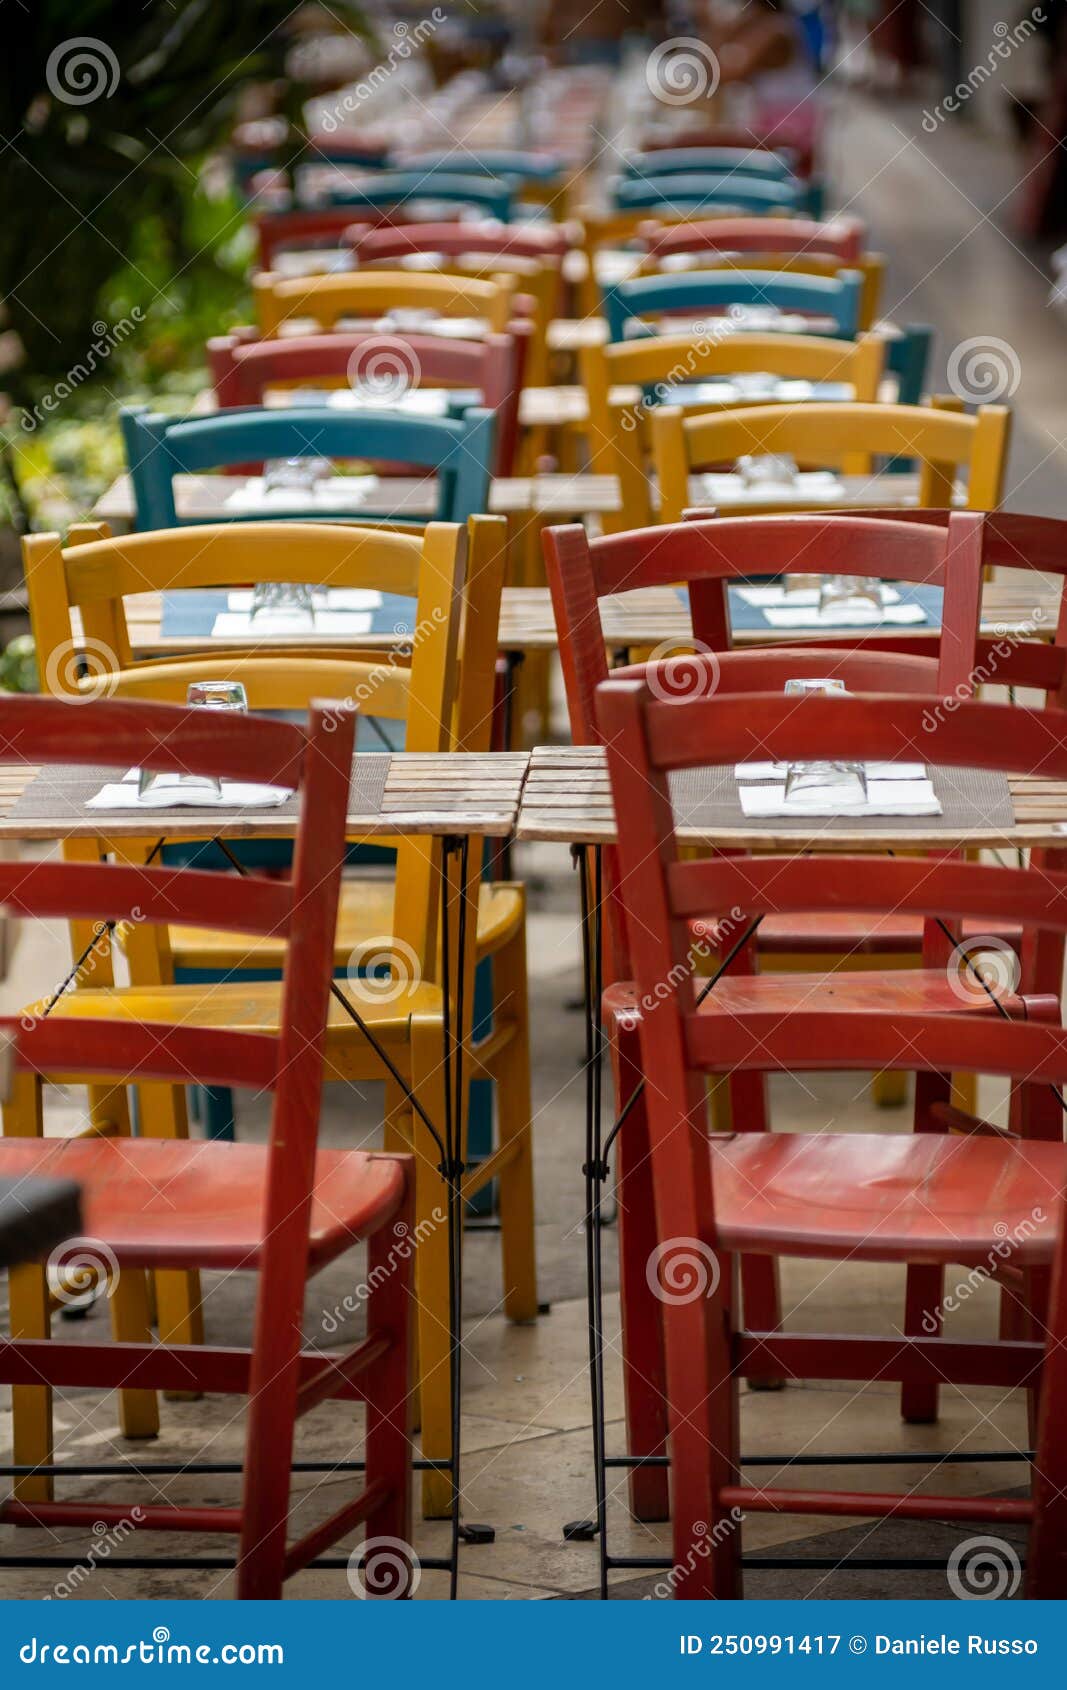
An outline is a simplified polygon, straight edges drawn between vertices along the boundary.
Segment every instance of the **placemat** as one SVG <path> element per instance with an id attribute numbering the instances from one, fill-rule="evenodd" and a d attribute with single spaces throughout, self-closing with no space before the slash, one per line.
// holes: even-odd
<path id="1" fill-rule="evenodd" d="M 843 826 L 884 836 L 893 818 L 852 816 L 843 808 L 839 816 L 819 818 L 810 816 L 759 818 L 744 815 L 733 765 L 672 771 L 669 782 L 676 823 L 712 833 L 717 829 L 742 828 L 749 831 L 765 829 L 773 833 L 795 829 L 810 836 L 821 828 L 830 829 Z M 1000 772 L 929 766 L 928 772 L 943 813 L 921 818 L 921 828 L 958 834 L 973 829 L 1011 829 L 1015 822 L 1014 807 L 1006 777 Z M 916 826 L 914 818 L 899 817 L 900 827 Z"/>
<path id="2" fill-rule="evenodd" d="M 121 781 L 126 767 L 55 765 L 40 772 L 26 788 L 8 813 L 8 820 L 75 822 L 92 816 L 106 833 L 109 810 L 86 810 L 87 802 L 107 783 Z M 294 795 L 289 801 L 266 810 L 255 808 L 244 812 L 218 807 L 198 809 L 186 807 L 144 809 L 145 835 L 165 834 L 169 823 L 188 830 L 191 821 L 202 816 L 207 833 L 215 831 L 236 815 L 244 814 L 266 821 L 297 818 L 299 811 L 299 795 Z M 360 753 L 353 762 L 348 812 L 351 817 L 372 817 L 380 814 L 391 757 L 383 753 Z M 134 812 L 126 810 L 112 812 L 126 823 Z"/>
<path id="3" fill-rule="evenodd" d="M 772 631 L 780 637 L 808 638 L 822 634 L 828 639 L 888 633 L 904 637 L 927 628 L 941 628 L 943 593 L 940 587 L 895 583 L 900 603 L 916 603 L 924 610 L 925 621 L 903 626 L 879 621 L 849 626 L 844 624 L 820 625 L 813 613 L 811 625 L 785 630 L 779 628 L 773 629 L 761 606 L 748 603 L 735 586 L 728 589 L 731 626 L 734 632 Z M 688 589 L 679 588 L 684 603 L 688 604 Z"/>

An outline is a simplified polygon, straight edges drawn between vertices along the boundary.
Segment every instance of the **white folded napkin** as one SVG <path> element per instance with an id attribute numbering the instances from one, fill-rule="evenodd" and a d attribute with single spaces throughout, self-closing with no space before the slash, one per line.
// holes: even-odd
<path id="1" fill-rule="evenodd" d="M 400 411 L 408 414 L 441 417 L 448 415 L 448 394 L 446 390 L 429 388 L 424 390 L 410 390 L 394 397 L 375 397 L 371 392 L 358 392 L 351 389 L 334 389 L 325 394 L 325 402 L 329 408 L 345 410 L 373 410 Z"/>
<path id="2" fill-rule="evenodd" d="M 370 632 L 372 624 L 371 613 L 316 609 L 313 622 L 301 610 L 283 611 L 272 610 L 262 612 L 253 619 L 250 612 L 218 612 L 212 627 L 212 637 L 298 635 L 349 635 L 356 636 Z"/>
<path id="3" fill-rule="evenodd" d="M 822 627 L 858 627 L 883 624 L 912 625 L 926 622 L 926 612 L 922 606 L 913 602 L 879 607 L 872 605 L 838 603 L 824 610 L 795 606 L 768 607 L 763 611 L 767 621 L 772 627 L 790 628 L 801 627 L 815 629 Z"/>
<path id="4" fill-rule="evenodd" d="M 162 773 L 142 797 L 138 790 L 138 770 L 130 770 L 120 782 L 108 783 L 86 803 L 86 807 L 107 810 L 143 810 L 182 807 L 225 809 L 269 808 L 284 804 L 292 795 L 292 789 L 271 785 L 223 780 L 221 795 L 213 787 L 184 784 L 178 774 Z"/>
<path id="5" fill-rule="evenodd" d="M 832 787 L 810 787 L 786 802 L 784 784 L 771 786 L 741 785 L 739 789 L 744 816 L 755 818 L 821 817 L 847 819 L 869 816 L 928 816 L 941 814 L 941 806 L 928 779 L 912 781 L 868 781 L 866 802 L 843 802 L 841 791 Z"/>
<path id="6" fill-rule="evenodd" d="M 383 596 L 380 591 L 368 589 L 322 588 L 314 585 L 312 593 L 317 615 L 323 607 L 330 611 L 370 611 L 381 608 Z M 231 611 L 250 611 L 254 595 L 251 589 L 229 590 L 227 597 L 227 608 Z"/>
<path id="7" fill-rule="evenodd" d="M 817 608 L 821 592 L 818 586 L 790 589 L 786 584 L 767 584 L 763 585 L 740 586 L 736 590 L 740 598 L 749 604 L 762 608 L 775 606 Z M 900 593 L 892 586 L 883 586 L 882 593 L 884 606 L 893 605 L 900 601 Z"/>
<path id="8" fill-rule="evenodd" d="M 918 763 L 876 762 L 865 764 L 868 782 L 903 781 L 921 781 L 926 779 L 926 766 Z M 734 771 L 735 777 L 739 783 L 784 781 L 787 771 L 787 765 L 779 762 L 763 761 L 751 761 L 737 764 Z"/>
<path id="9" fill-rule="evenodd" d="M 795 480 L 780 483 L 767 481 L 754 485 L 746 485 L 738 474 L 709 472 L 698 477 L 704 494 L 710 503 L 809 503 L 835 500 L 845 497 L 845 486 L 833 472 L 825 471 L 799 472 Z"/>
<path id="10" fill-rule="evenodd" d="M 225 507 L 232 510 L 263 511 L 281 511 L 306 510 L 343 512 L 361 506 L 379 487 L 379 477 L 369 474 L 356 476 L 334 476 L 317 482 L 312 489 L 285 487 L 267 489 L 262 476 L 251 477 L 235 487 L 225 500 Z"/>

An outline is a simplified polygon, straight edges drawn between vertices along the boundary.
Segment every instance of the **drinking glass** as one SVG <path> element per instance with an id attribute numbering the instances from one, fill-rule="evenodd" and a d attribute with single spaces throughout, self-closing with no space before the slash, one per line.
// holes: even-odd
<path id="1" fill-rule="evenodd" d="M 319 481 L 329 478 L 333 472 L 333 466 L 330 460 L 319 456 L 301 456 L 267 461 L 264 466 L 264 491 L 270 491 L 281 488 L 312 493 Z"/>
<path id="2" fill-rule="evenodd" d="M 833 618 L 835 613 L 869 616 L 873 619 L 880 619 L 884 606 L 883 584 L 875 578 L 841 574 L 822 576 L 818 609 L 820 617 Z"/>
<path id="3" fill-rule="evenodd" d="M 247 698 L 243 683 L 223 680 L 203 680 L 188 684 L 186 703 L 190 706 L 232 713 L 247 713 Z M 138 775 L 138 796 L 142 799 L 157 783 L 165 781 L 169 785 L 202 790 L 222 798 L 222 781 L 216 777 L 205 776 L 182 771 L 176 775 L 168 771 L 141 769 Z"/>
<path id="4" fill-rule="evenodd" d="M 863 804 L 867 798 L 867 782 L 865 765 L 860 762 L 818 760 L 810 762 L 792 762 L 787 767 L 784 794 L 786 803 L 793 799 L 810 798 L 816 789 L 826 789 L 834 803 L 845 807 Z M 787 679 L 784 694 L 791 697 L 820 696 L 837 698 L 850 696 L 842 680 L 828 678 Z"/>
<path id="5" fill-rule="evenodd" d="M 258 584 L 254 588 L 250 612 L 250 623 L 260 618 L 260 626 L 268 625 L 273 617 L 292 620 L 295 616 L 307 621 L 308 627 L 314 627 L 315 607 L 312 585 L 305 583 L 266 582 Z"/>
<path id="6" fill-rule="evenodd" d="M 795 458 L 782 454 L 746 454 L 736 459 L 736 469 L 746 487 L 794 485 L 797 479 L 798 467 Z"/>

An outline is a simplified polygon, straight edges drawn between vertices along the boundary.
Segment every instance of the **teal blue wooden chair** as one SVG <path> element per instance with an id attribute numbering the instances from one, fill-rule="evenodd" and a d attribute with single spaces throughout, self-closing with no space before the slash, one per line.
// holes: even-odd
<path id="1" fill-rule="evenodd" d="M 496 412 L 473 406 L 458 418 L 427 418 L 387 411 L 333 412 L 322 406 L 279 409 L 253 407 L 188 418 L 173 418 L 154 414 L 142 407 L 122 410 L 121 422 L 136 510 L 136 527 L 141 530 L 176 527 L 185 521 L 176 510 L 173 481 L 177 474 L 195 474 L 268 460 L 307 457 L 392 463 L 436 472 L 439 492 L 436 519 L 461 523 L 488 509 Z M 307 505 L 295 499 L 292 513 L 271 508 L 271 519 L 308 519 Z M 234 512 L 235 520 L 255 520 L 256 512 Z M 323 514 L 336 523 L 337 510 Z"/>
<path id="2" fill-rule="evenodd" d="M 490 176 L 502 179 L 513 178 L 525 184 L 541 184 L 547 186 L 562 186 L 567 176 L 567 167 L 561 159 L 553 155 L 511 150 L 491 150 L 472 152 L 465 147 L 458 151 L 441 152 L 427 151 L 403 154 L 396 159 L 397 167 L 407 172 L 472 176 Z"/>
<path id="3" fill-rule="evenodd" d="M 521 184 L 515 177 L 499 178 L 473 171 L 465 174 L 457 165 L 452 172 L 422 168 L 403 171 L 382 171 L 371 181 L 358 187 L 343 185 L 329 192 L 327 197 L 329 205 L 351 207 L 357 214 L 360 210 L 377 212 L 401 210 L 417 202 L 438 202 L 469 206 L 502 222 L 511 222 L 516 197 Z"/>
<path id="4" fill-rule="evenodd" d="M 833 326 L 829 331 L 837 339 L 855 339 L 858 333 L 863 277 L 858 271 L 845 270 L 830 278 L 789 271 L 742 270 L 724 269 L 658 274 L 620 282 L 603 295 L 611 341 L 627 339 L 628 325 L 648 316 L 668 312 L 721 312 L 731 305 L 769 306 L 784 311 L 828 319 Z"/>
<path id="5" fill-rule="evenodd" d="M 728 207 L 747 213 L 780 215 L 808 210 L 807 189 L 800 181 L 766 179 L 741 173 L 703 171 L 619 178 L 613 188 L 614 207 L 620 211 L 643 210 L 691 214 Z"/>
<path id="6" fill-rule="evenodd" d="M 678 174 L 734 174 L 775 181 L 795 181 L 795 175 L 787 158 L 776 151 L 731 147 L 681 147 L 627 155 L 622 169 L 627 177 L 645 179 Z"/>

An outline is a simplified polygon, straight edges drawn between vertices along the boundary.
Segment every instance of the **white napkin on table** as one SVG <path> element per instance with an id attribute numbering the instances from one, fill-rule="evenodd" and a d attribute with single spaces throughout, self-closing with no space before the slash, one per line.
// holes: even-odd
<path id="1" fill-rule="evenodd" d="M 766 584 L 736 587 L 736 592 L 745 602 L 761 608 L 778 606 L 817 608 L 821 592 L 818 586 L 791 589 L 784 584 Z M 882 586 L 883 604 L 887 606 L 897 604 L 900 600 L 900 593 L 894 587 Z"/>
<path id="2" fill-rule="evenodd" d="M 913 625 L 926 622 L 926 612 L 922 606 L 913 602 L 879 607 L 839 603 L 822 611 L 800 606 L 769 607 L 764 609 L 766 620 L 773 627 L 789 628 L 800 627 L 816 629 L 820 627 L 858 627 L 883 624 L 902 625 Z"/>
<path id="3" fill-rule="evenodd" d="M 356 476 L 335 476 L 318 481 L 312 489 L 289 487 L 275 487 L 268 490 L 262 476 L 250 477 L 226 497 L 225 506 L 231 510 L 262 511 L 291 511 L 300 509 L 344 512 L 361 505 L 379 488 L 379 477 L 369 474 Z"/>
<path id="4" fill-rule="evenodd" d="M 298 634 L 310 636 L 327 634 L 356 636 L 370 632 L 373 618 L 370 613 L 316 609 L 313 622 L 301 611 L 264 611 L 253 620 L 250 612 L 218 612 L 212 627 L 212 637 L 227 637 L 261 634 L 265 636 Z"/>
<path id="5" fill-rule="evenodd" d="M 710 503 L 808 503 L 841 499 L 845 496 L 845 486 L 833 472 L 827 471 L 799 472 L 794 480 L 781 483 L 767 481 L 756 485 L 746 485 L 738 474 L 709 472 L 698 477 L 704 494 Z"/>
<path id="6" fill-rule="evenodd" d="M 320 588 L 316 586 L 311 589 L 318 612 L 324 600 L 327 611 L 370 611 L 381 607 L 384 598 L 380 591 L 370 589 Z M 229 590 L 227 597 L 227 608 L 231 611 L 250 611 L 254 595 L 251 589 Z"/>
<path id="7" fill-rule="evenodd" d="M 162 773 L 143 797 L 138 792 L 138 770 L 130 770 L 121 782 L 109 783 L 85 803 L 88 808 L 108 810 L 135 810 L 168 809 L 177 807 L 241 809 L 278 807 L 292 797 L 292 789 L 271 785 L 221 780 L 221 795 L 211 787 L 183 784 L 179 774 Z"/>

